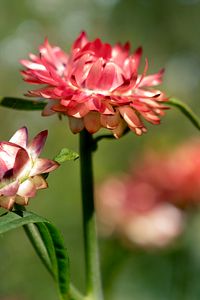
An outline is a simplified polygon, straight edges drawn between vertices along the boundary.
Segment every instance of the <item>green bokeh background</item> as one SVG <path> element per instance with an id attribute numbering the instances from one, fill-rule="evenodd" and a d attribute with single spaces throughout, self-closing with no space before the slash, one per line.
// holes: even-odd
<path id="1" fill-rule="evenodd" d="M 111 43 L 130 40 L 133 50 L 141 44 L 144 49 L 144 57 L 148 56 L 151 73 L 158 71 L 161 67 L 166 67 L 165 80 L 162 87 L 168 94 L 180 98 L 188 104 L 200 115 L 199 97 L 200 91 L 200 32 L 199 28 L 200 12 L 200 1 L 196 0 L 131 0 L 7 0 L 0 0 L 0 92 L 2 96 L 22 96 L 29 87 L 23 82 L 19 73 L 20 66 L 19 59 L 27 57 L 28 52 L 36 52 L 38 46 L 47 35 L 51 43 L 59 45 L 67 51 L 81 30 L 86 30 L 90 39 L 98 37 Z M 123 248 L 118 241 L 100 239 L 102 268 L 107 300 L 161 300 L 182 299 L 193 300 L 200 299 L 200 289 L 198 285 L 200 278 L 200 243 L 199 234 L 200 226 L 198 213 L 189 223 L 189 227 L 180 247 L 174 251 L 146 252 L 137 250 L 131 251 Z M 56 224 L 63 234 L 71 260 L 72 279 L 80 289 L 84 289 L 84 272 L 81 209 L 79 181 L 79 161 L 66 163 L 48 178 L 49 189 L 38 193 L 37 197 L 31 200 L 29 209 L 49 219 Z M 34 253 L 22 230 L 17 230 L 0 237 L 0 300 L 58 300 L 53 282 Z M 130 162 L 137 160 L 148 147 L 159 149 L 174 148 L 179 142 L 199 134 L 183 115 L 171 108 L 159 127 L 148 125 L 148 134 L 141 137 L 130 134 L 118 141 L 102 141 L 94 157 L 95 177 L 97 183 L 102 181 L 111 174 L 127 170 Z M 66 118 L 59 122 L 57 116 L 42 118 L 39 112 L 22 112 L 0 108 L 1 139 L 8 139 L 19 127 L 27 125 L 31 138 L 42 129 L 49 129 L 49 136 L 43 156 L 51 158 L 55 156 L 61 148 L 66 147 L 78 151 L 78 136 L 70 134 Z"/>

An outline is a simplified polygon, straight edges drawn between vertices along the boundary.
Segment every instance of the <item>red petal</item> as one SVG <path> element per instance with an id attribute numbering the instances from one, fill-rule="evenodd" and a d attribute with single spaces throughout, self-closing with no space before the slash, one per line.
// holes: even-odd
<path id="1" fill-rule="evenodd" d="M 89 111 L 89 110 L 85 104 L 84 103 L 80 103 L 82 104 L 79 104 L 72 108 L 70 108 L 67 110 L 67 114 L 70 116 L 76 117 L 77 118 L 81 118 L 85 116 Z"/>
<path id="2" fill-rule="evenodd" d="M 86 34 L 83 30 L 75 41 L 73 45 L 73 49 L 78 48 L 83 48 L 86 43 L 88 42 Z"/>
<path id="3" fill-rule="evenodd" d="M 91 89 L 98 89 L 98 83 L 101 77 L 103 68 L 102 66 L 103 64 L 103 60 L 104 59 L 100 58 L 94 63 L 93 63 L 92 67 L 91 67 L 87 77 L 85 83 L 86 88 Z"/>
<path id="4" fill-rule="evenodd" d="M 98 85 L 98 89 L 102 90 L 106 90 L 107 91 L 111 89 L 113 84 L 114 79 L 116 75 L 116 69 L 113 63 L 107 63 L 103 70 L 101 75 L 101 79 L 99 81 Z"/>
<path id="5" fill-rule="evenodd" d="M 139 49 L 138 47 L 132 56 L 132 60 L 133 66 L 135 70 L 136 71 L 137 71 L 139 66 L 143 50 L 142 51 L 142 47 L 139 47 Z"/>
<path id="6" fill-rule="evenodd" d="M 140 83 L 140 87 L 145 86 L 151 86 L 160 85 L 158 84 L 162 83 L 162 78 L 164 73 L 164 69 L 163 69 L 158 72 L 158 73 L 147 76 L 144 77 Z"/>
<path id="7" fill-rule="evenodd" d="M 132 108 L 128 106 L 123 106 L 118 108 L 121 115 L 128 125 L 129 126 L 133 128 L 137 128 L 135 127 L 142 128 L 144 126 L 141 121 L 136 114 Z"/>

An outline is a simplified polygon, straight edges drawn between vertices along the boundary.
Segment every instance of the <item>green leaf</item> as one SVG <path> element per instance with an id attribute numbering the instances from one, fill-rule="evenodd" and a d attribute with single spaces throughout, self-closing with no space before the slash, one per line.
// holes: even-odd
<path id="1" fill-rule="evenodd" d="M 167 104 L 178 108 L 192 123 L 199 131 L 200 129 L 200 118 L 193 112 L 189 106 L 178 99 L 174 98 L 170 98 L 166 103 Z"/>
<path id="2" fill-rule="evenodd" d="M 70 277 L 68 276 L 67 276 L 69 272 L 69 260 L 66 249 L 65 250 L 63 238 L 51 223 L 47 223 L 45 224 L 51 236 L 55 252 L 53 255 L 53 252 L 50 258 L 57 262 L 57 280 L 59 284 L 59 288 L 62 295 L 66 295 L 68 293 L 70 281 Z M 55 260 L 56 257 L 56 261 Z"/>
<path id="3" fill-rule="evenodd" d="M 14 212 L 10 212 L 0 216 L 0 234 L 1 234 L 14 229 L 30 223 L 44 222 L 48 222 L 48 220 L 33 213 L 31 213 L 26 211 L 22 211 L 24 212 L 19 212 L 23 214 L 22 216 Z"/>
<path id="4" fill-rule="evenodd" d="M 40 258 L 56 282 L 58 286 L 60 294 L 63 299 L 68 299 L 69 287 L 70 282 L 69 267 L 69 261 L 62 237 L 56 227 L 52 224 L 46 219 L 35 214 L 24 210 L 15 210 L 17 211 L 7 213 L 1 216 L 0 217 L 0 232 L 1 234 L 13 229 L 23 226 L 32 244 Z"/>
<path id="5" fill-rule="evenodd" d="M 4 107 L 20 110 L 43 110 L 46 104 L 46 102 L 38 100 L 31 100 L 18 98 L 10 97 L 3 97 L 5 98 L 0 98 L 0 105 Z"/>
<path id="6" fill-rule="evenodd" d="M 79 155 L 75 152 L 66 148 L 63 148 L 60 152 L 54 159 L 54 160 L 60 164 L 66 161 L 73 160 L 75 160 L 79 158 Z"/>

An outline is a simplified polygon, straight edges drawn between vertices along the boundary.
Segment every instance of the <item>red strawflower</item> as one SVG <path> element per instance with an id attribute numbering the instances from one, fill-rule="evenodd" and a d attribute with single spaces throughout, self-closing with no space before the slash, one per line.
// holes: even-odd
<path id="1" fill-rule="evenodd" d="M 43 45 L 39 47 L 39 56 L 29 54 L 30 60 L 22 60 L 21 63 L 27 68 L 22 73 L 24 80 L 32 84 L 45 84 L 45 86 L 37 90 L 29 91 L 28 96 L 47 98 L 49 101 L 43 112 L 43 115 L 49 115 L 55 112 L 66 114 L 69 118 L 69 122 L 72 132 L 76 133 L 85 128 L 91 133 L 95 133 L 102 127 L 106 128 L 112 131 L 115 137 L 120 137 L 123 133 L 127 126 L 138 135 L 141 135 L 146 129 L 141 119 L 141 116 L 152 124 L 160 124 L 160 117 L 164 114 L 163 110 L 167 108 L 162 102 L 167 100 L 163 93 L 157 89 L 151 88 L 162 82 L 163 69 L 155 74 L 146 76 L 148 65 L 147 59 L 142 75 L 138 74 L 138 68 L 140 63 L 142 52 L 142 48 L 138 48 L 133 54 L 129 54 L 130 46 L 128 42 L 124 45 L 116 44 L 112 48 L 110 44 L 104 43 L 99 39 L 89 42 L 85 33 L 83 31 L 73 44 L 71 52 L 69 55 L 62 51 L 59 47 L 50 45 L 47 38 Z"/>

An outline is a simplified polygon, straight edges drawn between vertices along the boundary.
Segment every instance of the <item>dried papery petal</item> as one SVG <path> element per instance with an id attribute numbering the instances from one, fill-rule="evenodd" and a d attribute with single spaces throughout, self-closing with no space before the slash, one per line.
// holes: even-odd
<path id="1" fill-rule="evenodd" d="M 119 125 L 120 121 L 120 116 L 119 112 L 117 112 L 113 115 L 101 115 L 101 119 L 100 120 L 102 127 L 104 127 L 108 129 L 114 129 Z"/>
<path id="2" fill-rule="evenodd" d="M 70 128 L 73 133 L 77 133 L 83 130 L 84 128 L 84 126 L 83 119 L 72 117 L 69 117 L 69 124 Z"/>
<path id="3" fill-rule="evenodd" d="M 11 197 L 1 196 L 0 199 L 0 207 L 2 207 L 8 210 L 11 210 L 13 208 L 15 201 L 15 197 Z"/>
<path id="4" fill-rule="evenodd" d="M 85 116 L 83 120 L 85 128 L 88 129 L 86 130 L 92 134 L 96 132 L 100 129 L 101 125 L 100 121 L 100 117 L 98 113 L 96 112 L 91 112 L 89 113 Z"/>

